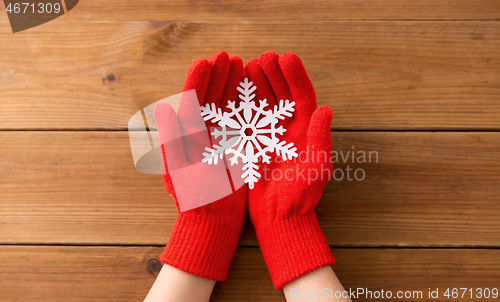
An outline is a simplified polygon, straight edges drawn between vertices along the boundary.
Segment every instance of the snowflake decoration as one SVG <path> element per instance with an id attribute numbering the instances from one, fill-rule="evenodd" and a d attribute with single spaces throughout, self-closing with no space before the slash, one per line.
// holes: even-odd
<path id="1" fill-rule="evenodd" d="M 215 145 L 211 148 L 206 147 L 203 157 L 202 162 L 217 164 L 219 159 L 223 159 L 223 154 L 234 155 L 229 158 L 231 165 L 238 164 L 239 158 L 244 164 L 243 168 L 244 172 L 241 176 L 251 189 L 261 176 L 257 171 L 258 167 L 256 163 L 261 159 L 263 163 L 270 163 L 271 158 L 266 152 L 274 152 L 285 161 L 298 156 L 296 152 L 297 148 L 293 147 L 293 143 L 280 142 L 276 135 L 283 135 L 286 130 L 282 126 L 275 128 L 276 124 L 287 117 L 291 118 L 295 103 L 288 100 L 279 100 L 279 106 L 275 105 L 273 110 L 264 110 L 267 106 L 267 99 L 259 100 L 258 108 L 254 103 L 255 94 L 253 94 L 257 87 L 253 86 L 253 82 L 249 82 L 247 77 L 236 89 L 241 93 L 239 97 L 242 101 L 236 109 L 236 101 L 228 101 L 227 108 L 232 111 L 223 113 L 220 108 L 216 108 L 214 104 L 201 106 L 201 114 L 206 122 L 210 119 L 213 123 L 217 123 L 220 129 L 216 129 L 211 133 L 216 139 L 220 137 L 219 145 Z"/>

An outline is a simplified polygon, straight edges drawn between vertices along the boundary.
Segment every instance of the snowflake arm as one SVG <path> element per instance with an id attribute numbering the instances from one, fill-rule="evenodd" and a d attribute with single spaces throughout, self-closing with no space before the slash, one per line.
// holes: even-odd
<path id="1" fill-rule="evenodd" d="M 214 123 L 217 123 L 223 119 L 223 116 L 221 108 L 217 109 L 214 103 L 210 104 L 206 104 L 205 106 L 201 106 L 201 114 L 205 122 L 206 121 L 210 120 Z"/>
<path id="2" fill-rule="evenodd" d="M 225 151 L 223 146 L 219 146 L 215 145 L 213 149 L 208 147 L 204 149 L 208 152 L 203 152 L 204 159 L 203 157 L 202 162 L 207 162 L 208 164 L 212 164 L 216 165 L 218 162 L 218 160 L 223 158 L 224 151 Z"/>
<path id="3" fill-rule="evenodd" d="M 244 172 L 241 177 L 244 178 L 244 182 L 248 184 L 250 189 L 253 189 L 255 183 L 257 182 L 261 175 L 257 172 L 258 168 L 258 167 L 253 159 L 254 158 L 253 145 L 248 143 L 245 151 L 246 151 L 247 158 L 246 159 L 245 164 L 243 167 Z"/>
<path id="4" fill-rule="evenodd" d="M 266 116 L 260 120 L 256 126 L 258 128 L 264 127 L 270 124 L 274 124 L 278 123 L 278 119 L 282 120 L 286 117 L 291 117 L 293 111 L 294 113 L 294 108 L 295 102 L 291 102 L 288 100 L 283 101 L 282 98 L 279 103 L 279 106 L 277 105 L 274 106 L 274 111 L 270 110 L 262 113 Z"/>
<path id="5" fill-rule="evenodd" d="M 285 146 L 286 142 L 284 141 L 281 142 L 275 145 L 276 153 L 279 157 L 280 153 L 284 161 L 293 159 L 293 158 L 299 156 L 296 152 L 297 148 L 293 147 L 293 143 L 290 143 L 286 145 Z"/>
<path id="6" fill-rule="evenodd" d="M 239 98 L 243 100 L 245 102 L 250 102 L 255 96 L 255 94 L 251 94 L 258 88 L 255 86 L 253 86 L 253 82 L 248 82 L 248 78 L 245 78 L 243 82 L 239 82 L 241 87 L 237 87 L 237 89 L 240 93 Z"/>
<path id="7" fill-rule="evenodd" d="M 210 121 L 213 123 L 218 123 L 219 126 L 224 127 L 228 127 L 236 129 L 240 129 L 240 125 L 230 117 L 238 111 L 234 107 L 233 103 L 233 112 L 231 113 L 226 112 L 222 113 L 222 111 L 219 107 L 218 110 L 213 102 L 212 104 L 206 104 L 205 106 L 201 106 L 201 114 L 205 122 L 206 121 Z"/>
<path id="8" fill-rule="evenodd" d="M 206 152 L 203 153 L 204 159 L 203 157 L 202 162 L 206 162 L 209 164 L 217 164 L 219 159 L 222 159 L 224 152 L 228 154 L 227 150 L 231 150 L 232 147 L 237 144 L 241 138 L 240 136 L 233 137 L 227 141 L 227 135 L 225 132 L 221 131 L 214 135 L 216 133 L 217 129 L 211 134 L 216 138 L 221 135 L 223 136 L 222 140 L 220 141 L 220 145 L 214 145 L 213 148 L 205 148 Z"/>
<path id="9" fill-rule="evenodd" d="M 288 99 L 284 101 L 282 98 L 279 102 L 279 108 L 276 104 L 274 107 L 274 113 L 275 117 L 282 120 L 285 119 L 285 116 L 290 117 L 292 117 L 292 112 L 294 112 L 294 108 L 295 102 L 290 102 Z"/>

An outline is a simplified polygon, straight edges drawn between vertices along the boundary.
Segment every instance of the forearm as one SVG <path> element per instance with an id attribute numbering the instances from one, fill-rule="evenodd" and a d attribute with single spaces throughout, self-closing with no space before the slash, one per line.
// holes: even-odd
<path id="1" fill-rule="evenodd" d="M 287 302 L 296 302 L 301 301 L 316 302 L 328 300 L 329 301 L 351 301 L 349 298 L 341 297 L 345 290 L 330 266 L 325 266 L 301 277 L 289 283 L 283 287 L 283 289 Z M 338 298 L 336 298 L 336 292 Z"/>
<path id="2" fill-rule="evenodd" d="M 164 265 L 154 283 L 144 302 L 175 302 L 179 301 L 188 302 L 205 302 L 209 300 L 216 281 L 199 277 L 188 273 L 168 265 Z"/>

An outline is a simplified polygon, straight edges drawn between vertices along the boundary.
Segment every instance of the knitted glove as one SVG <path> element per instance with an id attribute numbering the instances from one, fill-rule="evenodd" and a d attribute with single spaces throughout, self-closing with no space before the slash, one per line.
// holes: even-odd
<path id="1" fill-rule="evenodd" d="M 270 51 L 261 55 L 259 59 L 250 60 L 246 67 L 247 75 L 257 88 L 256 95 L 259 100 L 266 98 L 271 108 L 280 100 L 289 100 L 295 102 L 295 111 L 291 120 L 287 118 L 280 122 L 287 130 L 279 141 L 293 142 L 300 157 L 293 160 L 283 161 L 280 156 L 274 157 L 269 164 L 260 164 L 259 171 L 262 177 L 249 192 L 249 211 L 265 261 L 276 289 L 280 289 L 288 283 L 306 274 L 324 266 L 333 265 L 335 261 L 318 223 L 314 209 L 323 193 L 323 188 L 332 175 L 330 123 L 333 115 L 329 107 L 324 106 L 317 108 L 314 90 L 300 59 L 295 54 L 287 53 L 280 56 Z"/>
<path id="2" fill-rule="evenodd" d="M 188 72 L 183 89 L 186 93 L 181 96 L 177 115 L 169 104 L 160 104 L 155 107 L 154 116 L 158 128 L 163 166 L 162 175 L 166 191 L 173 196 L 180 211 L 174 225 L 167 246 L 159 259 L 164 263 L 200 277 L 220 281 L 225 281 L 231 260 L 234 254 L 242 227 L 246 209 L 247 189 L 246 184 L 235 191 L 228 178 L 229 174 L 222 161 L 217 165 L 209 165 L 201 162 L 203 150 L 210 145 L 210 137 L 206 127 L 214 126 L 204 124 L 200 114 L 200 105 L 213 103 L 219 108 L 222 100 L 237 99 L 237 87 L 243 75 L 243 63 L 239 57 L 229 58 L 226 52 L 221 52 L 212 56 L 209 60 L 201 59 L 194 61 Z M 188 204 L 198 198 L 205 198 L 208 190 L 218 193 L 226 189 L 230 190 L 217 201 L 195 208 Z M 199 102 L 193 103 L 189 93 L 194 88 Z M 187 200 L 189 210 L 185 211 L 179 203 L 179 199 Z"/>

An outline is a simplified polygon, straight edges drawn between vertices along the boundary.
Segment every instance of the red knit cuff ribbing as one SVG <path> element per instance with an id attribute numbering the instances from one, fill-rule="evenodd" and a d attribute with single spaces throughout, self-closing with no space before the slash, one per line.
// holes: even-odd
<path id="1" fill-rule="evenodd" d="M 164 263 L 194 275 L 217 281 L 226 281 L 229 266 L 237 246 L 239 236 L 242 228 L 243 220 L 239 221 L 228 221 L 213 215 L 192 213 L 188 211 L 185 213 L 180 213 L 173 227 L 168 244 L 159 259 Z"/>
<path id="2" fill-rule="evenodd" d="M 294 280 L 304 275 L 322 267 L 335 264 L 335 260 L 319 225 L 314 211 L 311 211 L 306 214 L 301 215 L 297 214 L 292 217 L 288 217 L 285 219 L 277 219 L 271 222 L 265 223 L 256 228 L 257 235 L 263 255 L 269 270 L 275 288 L 279 290 L 285 285 Z"/>

